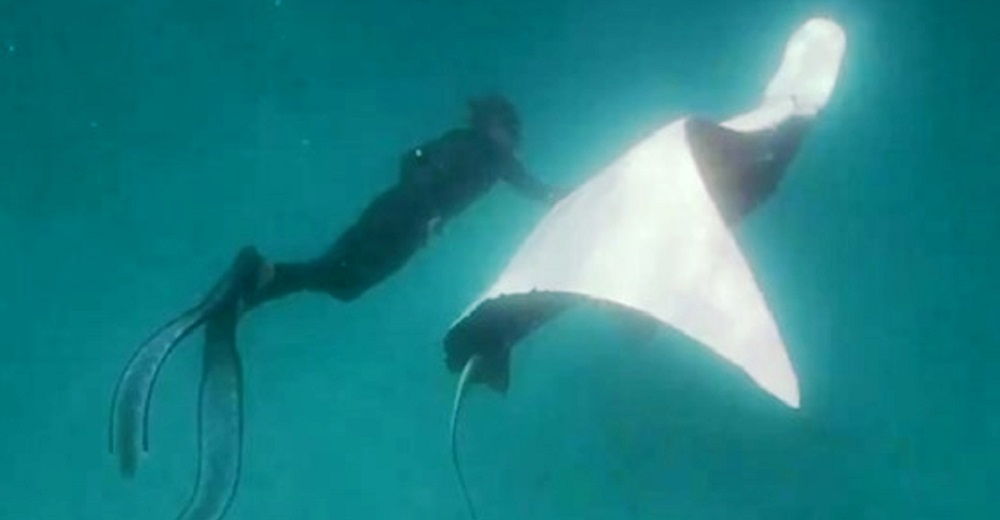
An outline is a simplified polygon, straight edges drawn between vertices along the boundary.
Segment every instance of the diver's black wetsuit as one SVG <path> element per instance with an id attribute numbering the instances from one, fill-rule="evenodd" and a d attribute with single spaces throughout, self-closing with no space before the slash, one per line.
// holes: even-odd
<path id="1" fill-rule="evenodd" d="M 223 517 L 232 502 L 239 481 L 243 431 L 243 378 L 236 336 L 240 318 L 258 305 L 300 291 L 321 291 L 343 301 L 354 300 L 401 268 L 438 228 L 484 194 L 499 180 L 504 180 L 529 197 L 552 203 L 564 191 L 550 188 L 526 174 L 514 153 L 520 137 L 520 122 L 513 106 L 501 96 L 490 95 L 469 100 L 468 127 L 447 133 L 403 155 L 397 183 L 378 195 L 325 253 L 309 261 L 271 264 L 253 247 L 242 248 L 233 263 L 198 304 L 178 314 L 144 341 L 123 369 L 115 389 L 109 432 L 109 448 L 118 452 L 122 473 L 133 475 L 143 452 L 147 450 L 149 406 L 159 369 L 181 341 L 197 329 L 205 327 L 205 347 L 198 405 L 199 464 L 194 490 L 178 520 L 216 520 Z"/>
<path id="2" fill-rule="evenodd" d="M 353 300 L 397 271 L 427 242 L 434 229 L 448 221 L 485 193 L 499 180 L 505 180 L 526 196 L 542 201 L 554 201 L 558 193 L 527 174 L 515 156 L 497 146 L 482 132 L 472 129 L 457 129 L 404 154 L 401 160 L 398 182 L 375 198 L 362 213 L 359 219 L 344 231 L 324 254 L 310 261 L 275 264 L 272 279 L 246 300 L 252 306 L 299 291 L 320 291 L 344 301 Z"/>

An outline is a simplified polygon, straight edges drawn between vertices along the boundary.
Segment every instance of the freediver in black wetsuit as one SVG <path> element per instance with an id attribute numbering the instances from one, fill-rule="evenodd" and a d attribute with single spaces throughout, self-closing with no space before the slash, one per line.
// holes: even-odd
<path id="1" fill-rule="evenodd" d="M 409 151 L 402 158 L 398 183 L 377 197 L 362 214 L 359 220 L 346 230 L 325 254 L 313 261 L 265 265 L 261 290 L 249 295 L 248 303 L 253 306 L 289 293 L 305 290 L 322 291 L 342 301 L 353 300 L 398 270 L 442 225 L 484 194 L 499 180 L 506 181 L 525 196 L 548 203 L 555 202 L 563 192 L 547 186 L 527 174 L 514 154 L 520 135 L 520 124 L 513 106 L 498 96 L 472 102 L 470 127 L 453 131 L 425 145 Z M 247 251 L 249 259 L 257 255 L 252 251 Z"/>
<path id="2" fill-rule="evenodd" d="M 526 196 L 547 203 L 555 203 L 565 191 L 547 186 L 527 173 L 515 154 L 521 135 L 521 124 L 514 106 L 501 96 L 491 95 L 469 101 L 469 123 L 402 155 L 398 182 L 377 196 L 324 254 L 307 261 L 270 263 L 253 247 L 244 248 L 217 284 L 200 303 L 158 330 L 135 354 L 119 379 L 113 406 L 110 437 L 112 451 L 119 449 L 121 470 L 129 477 L 135 472 L 140 452 L 147 451 L 148 404 L 159 368 L 177 344 L 199 326 L 207 326 L 199 407 L 199 469 L 194 493 L 180 518 L 184 520 L 205 520 L 222 518 L 232 501 L 238 480 L 242 437 L 242 374 L 235 336 L 240 317 L 265 302 L 303 291 L 319 291 L 345 302 L 355 299 L 399 270 L 447 222 L 491 189 L 499 181 L 505 181 Z"/>

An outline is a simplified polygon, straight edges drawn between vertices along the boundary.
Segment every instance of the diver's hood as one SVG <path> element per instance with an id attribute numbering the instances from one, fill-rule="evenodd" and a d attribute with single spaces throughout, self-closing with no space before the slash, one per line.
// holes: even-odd
<path id="1" fill-rule="evenodd" d="M 445 340 L 450 369 L 457 372 L 476 354 L 485 362 L 506 363 L 506 354 L 517 340 L 504 336 L 503 315 L 556 294 L 583 300 L 609 303 L 650 316 L 661 324 L 675 328 L 742 369 L 759 386 L 793 408 L 800 404 L 798 381 L 788 357 L 783 339 L 748 263 L 704 185 L 690 149 L 683 119 L 666 125 L 636 145 L 556 205 L 532 231 L 488 290 L 454 323 Z M 771 128 L 793 117 L 815 118 L 828 101 L 835 86 L 845 48 L 845 35 L 839 26 L 828 19 L 812 19 L 795 31 L 786 47 L 782 63 L 766 89 L 760 107 L 722 123 L 731 130 L 743 132 Z M 486 367 L 483 373 L 503 374 L 500 386 L 505 388 L 507 366 Z"/>

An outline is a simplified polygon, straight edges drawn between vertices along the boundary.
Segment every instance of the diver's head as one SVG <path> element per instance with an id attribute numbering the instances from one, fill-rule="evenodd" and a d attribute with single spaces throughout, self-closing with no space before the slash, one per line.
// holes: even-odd
<path id="1" fill-rule="evenodd" d="M 491 94 L 468 100 L 469 120 L 469 125 L 474 129 L 486 135 L 496 144 L 502 148 L 512 150 L 516 148 L 520 141 L 521 135 L 521 125 L 519 116 L 513 104 L 504 97 L 496 94 Z"/>

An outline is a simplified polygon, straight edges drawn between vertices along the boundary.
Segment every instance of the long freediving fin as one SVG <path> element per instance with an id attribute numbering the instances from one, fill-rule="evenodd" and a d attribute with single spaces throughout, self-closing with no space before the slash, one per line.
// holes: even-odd
<path id="1" fill-rule="evenodd" d="M 194 306 L 160 328 L 138 348 L 122 372 L 116 384 L 109 423 L 109 452 L 114 453 L 117 447 L 120 452 L 120 469 L 127 478 L 135 474 L 140 452 L 148 451 L 148 424 L 150 399 L 159 371 L 175 347 L 224 303 L 232 299 L 240 281 L 247 271 L 250 254 L 244 251 L 198 305 Z"/>
<path id="2" fill-rule="evenodd" d="M 233 502 L 240 475 L 243 426 L 243 381 L 241 361 L 236 346 L 236 331 L 237 311 L 235 307 L 219 313 L 206 323 L 206 340 L 204 349 L 203 370 L 199 400 L 199 452 L 197 476 L 194 491 L 178 520 L 217 520 L 223 517 Z"/>
<path id="3" fill-rule="evenodd" d="M 207 312 L 203 304 L 188 310 L 162 327 L 140 346 L 122 372 L 116 386 L 109 425 L 109 449 L 112 454 L 118 447 L 120 458 L 120 469 L 126 477 L 134 476 L 138 462 L 139 453 L 148 451 L 148 421 L 150 398 L 159 370 L 177 345 L 205 320 Z"/>
<path id="4" fill-rule="evenodd" d="M 476 354 L 469 358 L 464 367 L 459 379 L 454 399 L 451 417 L 450 428 L 450 435 L 452 459 L 454 468 L 461 487 L 462 492 L 473 520 L 477 518 L 476 512 L 460 465 L 457 446 L 457 423 L 464 398 L 469 382 L 473 374 L 477 370 L 482 359 L 481 355 Z"/>

